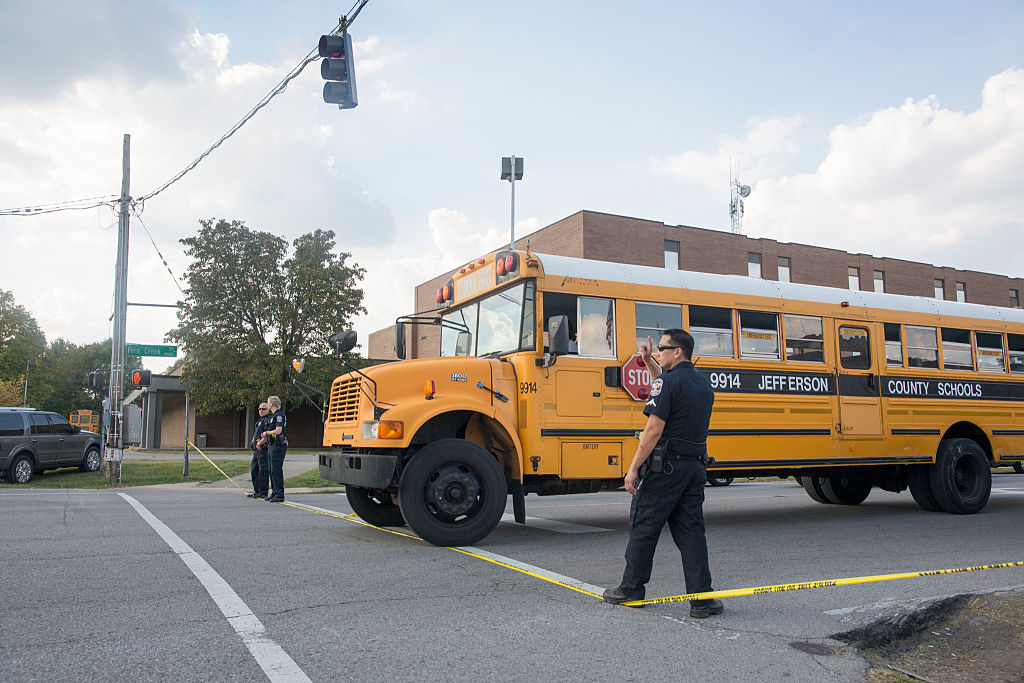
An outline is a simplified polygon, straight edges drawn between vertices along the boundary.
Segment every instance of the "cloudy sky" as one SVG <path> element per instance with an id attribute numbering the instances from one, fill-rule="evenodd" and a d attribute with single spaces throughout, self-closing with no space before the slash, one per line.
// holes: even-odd
<path id="1" fill-rule="evenodd" d="M 366 314 L 357 321 L 361 340 L 412 309 L 412 286 L 508 241 L 509 186 L 498 178 L 501 155 L 525 156 L 526 176 L 517 186 L 517 237 L 584 209 L 728 231 L 729 158 L 739 165 L 741 181 L 752 186 L 744 224 L 746 234 L 1024 277 L 1024 5 L 1019 0 L 964 2 L 762 3 L 535 1 L 508 3 L 372 0 L 352 26 L 360 106 L 344 111 L 323 103 L 316 62 L 192 173 L 147 203 L 131 231 L 129 301 L 171 303 L 181 296 L 144 229 L 179 277 L 188 267 L 178 239 L 194 234 L 199 218 L 231 218 L 291 239 L 317 227 L 335 230 L 340 246 L 366 268 Z M 131 133 L 132 195 L 143 196 L 172 177 L 229 128 L 300 61 L 348 7 L 320 1 L 0 0 L 0 209 L 119 193 L 122 134 Z M 31 217 L 0 217 L 4 257 L 0 283 L 34 314 L 49 338 L 89 342 L 109 337 L 117 218 L 109 207 Z M 131 308 L 128 341 L 159 344 L 175 320 L 172 310 Z"/>

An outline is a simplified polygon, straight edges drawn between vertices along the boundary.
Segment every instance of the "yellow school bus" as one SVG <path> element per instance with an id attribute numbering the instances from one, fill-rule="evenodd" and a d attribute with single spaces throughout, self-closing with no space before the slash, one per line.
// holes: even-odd
<path id="1" fill-rule="evenodd" d="M 407 524 L 426 540 L 443 546 L 474 543 L 496 527 L 511 493 L 515 520 L 524 523 L 526 493 L 545 495 L 591 492 L 620 487 L 646 421 L 644 379 L 635 358 L 639 342 L 675 326 L 687 329 L 695 338 L 694 362 L 717 392 L 707 445 L 716 475 L 797 477 L 814 501 L 831 504 L 859 504 L 875 486 L 895 493 L 908 489 L 920 508 L 970 514 L 984 508 L 991 490 L 991 465 L 1024 462 L 1024 311 L 989 306 L 596 261 L 504 250 L 467 264 L 437 292 L 437 310 L 398 319 L 395 346 L 402 353 L 408 324 L 440 325 L 438 357 L 397 361 L 344 375 L 334 380 L 325 412 L 324 451 L 319 457 L 321 477 L 344 483 L 353 509 L 371 524 Z M 337 342 L 338 352 L 356 343 L 350 331 L 348 344 Z"/>
<path id="2" fill-rule="evenodd" d="M 100 433 L 100 427 L 101 417 L 99 413 L 91 410 L 75 410 L 70 413 L 69 419 L 71 424 L 79 427 L 84 431 L 88 431 L 96 433 Z"/>

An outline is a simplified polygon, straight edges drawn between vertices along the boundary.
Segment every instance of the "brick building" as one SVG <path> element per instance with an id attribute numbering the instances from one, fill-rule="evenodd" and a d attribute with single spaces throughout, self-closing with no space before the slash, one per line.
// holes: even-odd
<path id="1" fill-rule="evenodd" d="M 569 256 L 596 260 L 722 274 L 735 274 L 808 284 L 938 298 L 999 306 L 1020 307 L 1020 293 L 1024 285 L 1024 279 L 866 254 L 854 254 L 834 249 L 791 243 L 683 225 L 673 226 L 659 222 L 582 210 L 516 241 L 518 250 L 529 244 L 533 253 Z M 439 329 L 418 325 L 410 330 L 408 358 L 436 356 L 439 345 Z M 436 291 L 456 270 L 448 271 L 414 288 L 413 312 L 434 311 Z M 367 350 L 371 359 L 394 359 L 393 326 L 371 333 Z M 395 311 L 396 317 L 413 311 Z"/>

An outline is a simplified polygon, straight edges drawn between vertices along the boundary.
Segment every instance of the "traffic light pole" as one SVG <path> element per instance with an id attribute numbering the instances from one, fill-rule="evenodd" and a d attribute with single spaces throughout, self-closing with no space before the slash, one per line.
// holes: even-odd
<path id="1" fill-rule="evenodd" d="M 109 394 L 110 427 L 103 460 L 103 477 L 109 483 L 120 482 L 120 463 L 123 455 L 124 441 L 123 405 L 124 373 L 126 361 L 127 270 L 129 239 L 130 135 L 125 133 L 123 140 L 122 181 L 118 227 L 116 268 L 115 275 L 113 328 Z"/>

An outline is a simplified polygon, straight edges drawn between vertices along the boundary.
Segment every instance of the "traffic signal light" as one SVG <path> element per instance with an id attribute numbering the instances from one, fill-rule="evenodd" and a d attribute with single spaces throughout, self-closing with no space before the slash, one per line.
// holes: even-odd
<path id="1" fill-rule="evenodd" d="M 105 385 L 105 381 L 104 374 L 99 371 L 94 371 L 89 373 L 88 378 L 88 388 L 93 389 L 102 389 Z"/>
<path id="2" fill-rule="evenodd" d="M 151 382 L 151 370 L 133 370 L 131 374 L 131 382 L 132 386 L 139 387 L 150 386 Z"/>
<path id="3" fill-rule="evenodd" d="M 319 42 L 319 54 L 323 59 L 321 65 L 321 75 L 326 81 L 323 91 L 323 98 L 326 103 L 337 104 L 341 110 L 355 108 L 358 103 L 351 38 L 347 32 L 339 35 L 321 35 Z"/>

